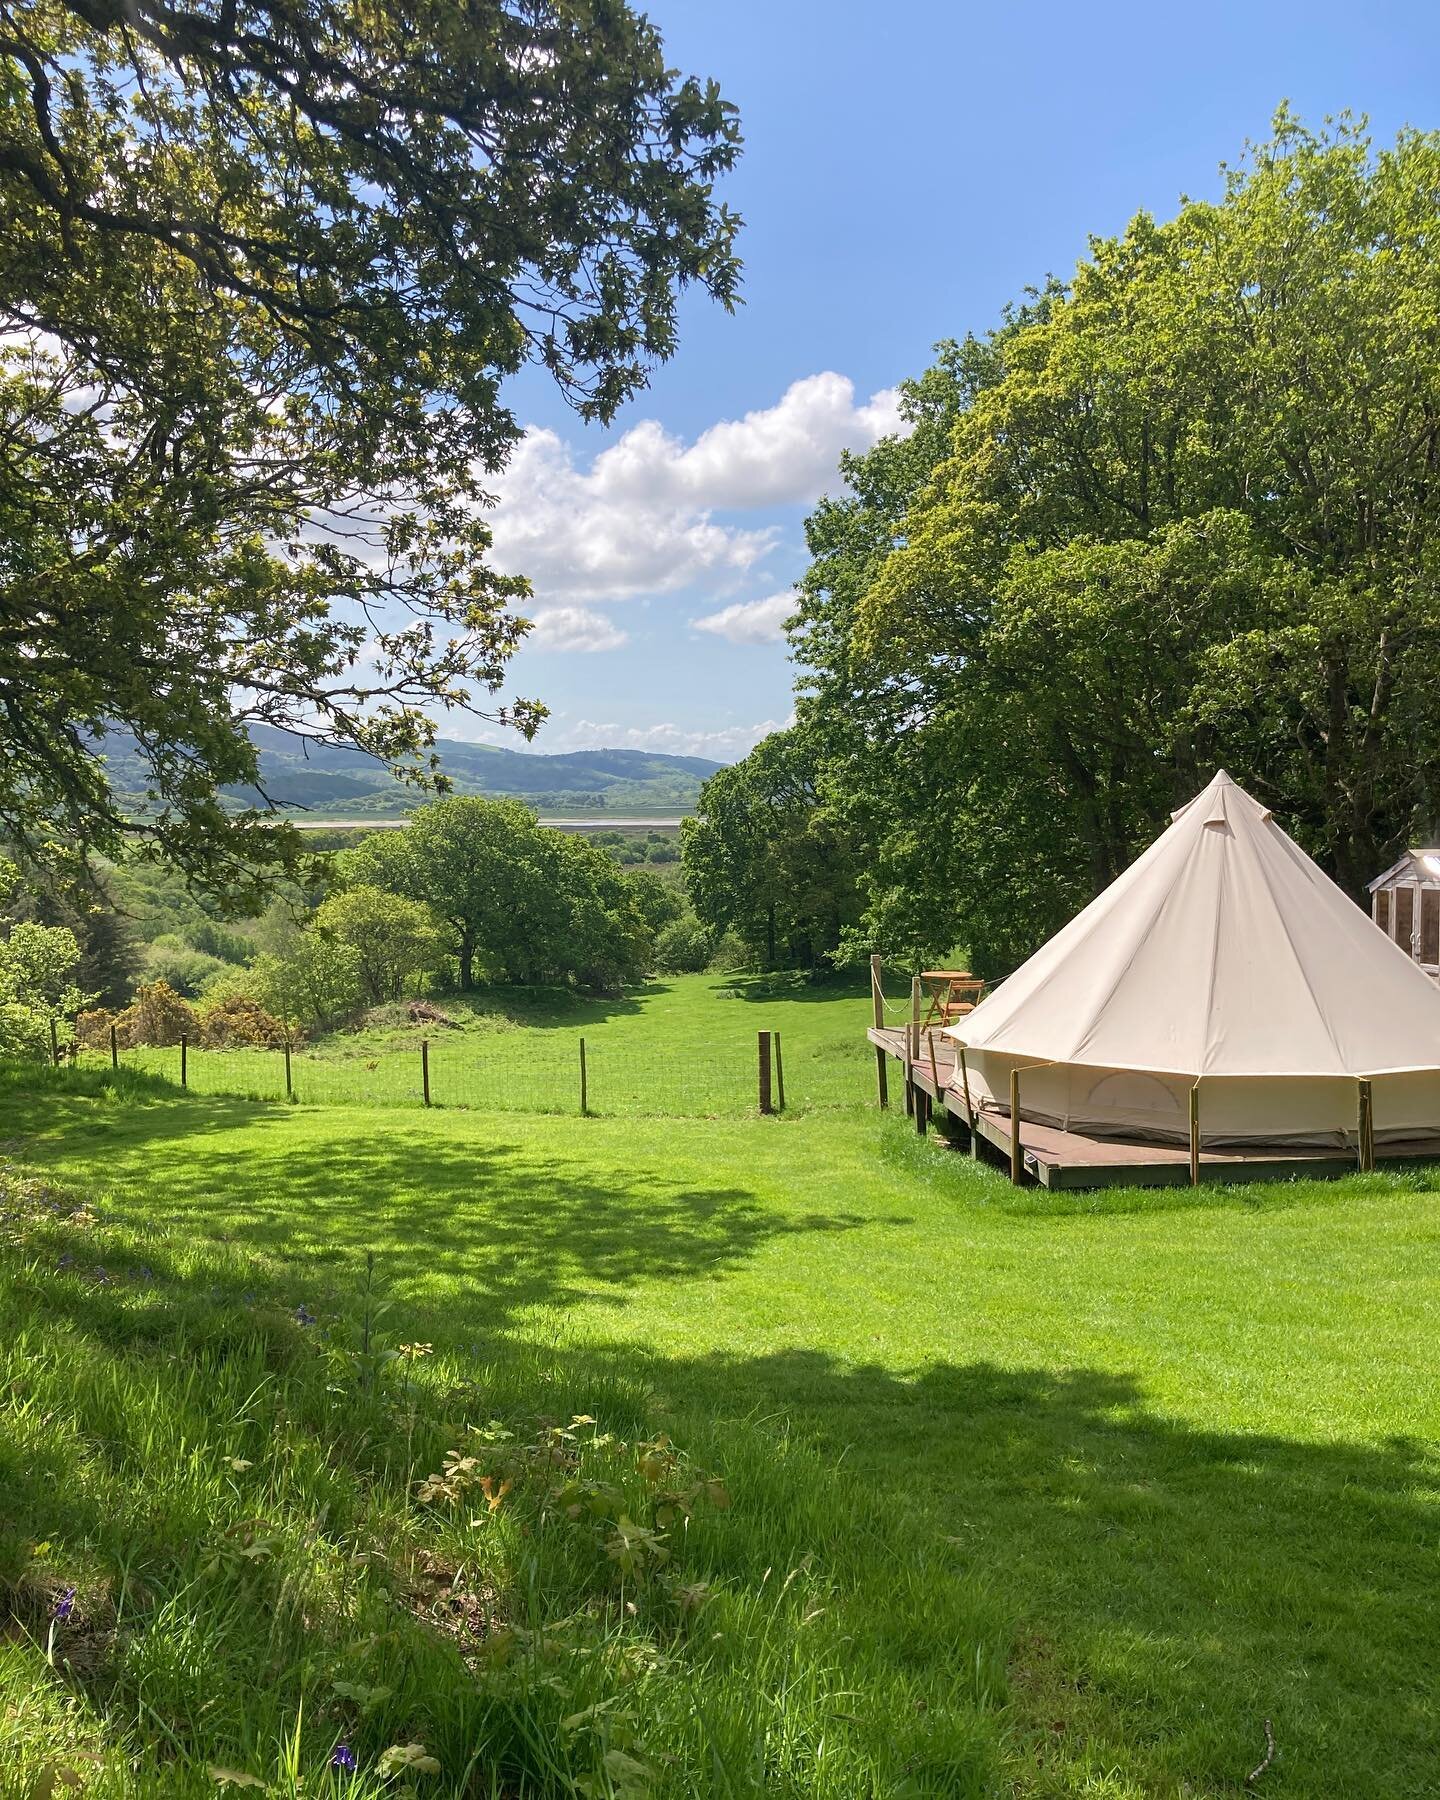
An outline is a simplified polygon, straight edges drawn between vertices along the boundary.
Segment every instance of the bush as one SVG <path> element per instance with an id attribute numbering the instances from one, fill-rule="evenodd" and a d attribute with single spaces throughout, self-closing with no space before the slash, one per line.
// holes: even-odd
<path id="1" fill-rule="evenodd" d="M 199 1014 L 201 1040 L 206 1048 L 260 1047 L 274 1049 L 283 1047 L 287 1038 L 286 1026 L 255 999 L 244 994 L 232 993 L 208 1005 Z"/>
<path id="2" fill-rule="evenodd" d="M 140 985 L 133 1003 L 116 1021 L 123 1047 L 152 1046 L 161 1047 L 177 1045 L 182 1037 L 199 1042 L 199 1023 L 193 1007 L 163 979 Z"/>
<path id="3" fill-rule="evenodd" d="M 168 934 L 155 940 L 147 952 L 145 960 L 145 974 L 150 983 L 162 982 L 177 993 L 191 998 L 198 997 L 208 982 L 229 966 L 226 962 L 189 945 L 177 936 Z"/>
<path id="4" fill-rule="evenodd" d="M 755 958 L 739 934 L 732 930 L 726 930 L 714 944 L 708 968 L 719 973 L 740 972 L 754 968 Z"/>
<path id="5" fill-rule="evenodd" d="M 662 928 L 656 937 L 654 959 L 657 970 L 663 973 L 692 973 L 704 971 L 710 964 L 714 946 L 712 934 L 692 913 L 674 920 Z"/>
<path id="6" fill-rule="evenodd" d="M 113 1024 L 118 1028 L 122 1014 L 107 1008 L 101 1007 L 84 1011 L 77 1016 L 74 1026 L 74 1041 L 79 1048 L 84 1049 L 109 1051 L 110 1046 L 110 1031 Z"/>

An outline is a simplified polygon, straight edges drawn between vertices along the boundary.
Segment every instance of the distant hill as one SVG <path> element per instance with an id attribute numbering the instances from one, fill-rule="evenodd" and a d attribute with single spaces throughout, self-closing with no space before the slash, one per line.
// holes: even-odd
<path id="1" fill-rule="evenodd" d="M 435 747 L 457 793 L 519 798 L 540 811 L 629 814 L 685 813 L 693 809 L 702 782 L 724 765 L 703 758 L 619 749 L 547 754 L 441 739 Z M 329 818 L 380 818 L 397 816 L 424 802 L 425 796 L 396 781 L 382 764 L 357 751 L 310 743 L 273 727 L 255 724 L 249 729 L 260 755 L 261 778 L 271 801 L 288 808 L 306 809 Z M 105 752 L 113 786 L 123 796 L 141 796 L 146 772 L 130 734 L 115 731 L 106 738 Z M 221 790 L 238 806 L 264 804 L 256 790 L 237 786 Z"/>

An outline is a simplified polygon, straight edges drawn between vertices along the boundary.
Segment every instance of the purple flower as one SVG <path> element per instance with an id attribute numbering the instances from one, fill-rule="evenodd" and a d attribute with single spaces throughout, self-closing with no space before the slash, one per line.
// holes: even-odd
<path id="1" fill-rule="evenodd" d="M 336 1745 L 330 1760 L 330 1767 L 346 1772 L 354 1772 L 357 1767 L 357 1760 L 354 1753 L 348 1745 L 343 1742 Z"/>
<path id="2" fill-rule="evenodd" d="M 66 1589 L 55 1602 L 52 1613 L 53 1620 L 63 1622 L 68 1620 L 73 1610 L 76 1594 L 76 1587 L 72 1586 Z"/>
<path id="3" fill-rule="evenodd" d="M 310 1313 L 306 1306 L 303 1302 L 297 1308 L 294 1315 L 297 1322 L 303 1327 L 307 1327 L 316 1323 L 316 1317 Z"/>

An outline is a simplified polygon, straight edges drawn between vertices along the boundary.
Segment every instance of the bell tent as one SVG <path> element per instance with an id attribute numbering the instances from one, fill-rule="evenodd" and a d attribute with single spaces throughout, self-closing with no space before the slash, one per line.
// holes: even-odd
<path id="1" fill-rule="evenodd" d="M 1020 1118 L 1090 1135 L 1187 1142 L 1193 1090 L 1204 1143 L 1219 1146 L 1338 1146 L 1357 1141 L 1359 1081 L 1370 1081 L 1376 1142 L 1440 1136 L 1440 989 L 1327 878 L 1263 807 L 1222 771 L 1132 866 L 948 1033 L 964 1050 L 972 1104 L 1008 1113 L 1011 1070 L 1020 1070 Z"/>

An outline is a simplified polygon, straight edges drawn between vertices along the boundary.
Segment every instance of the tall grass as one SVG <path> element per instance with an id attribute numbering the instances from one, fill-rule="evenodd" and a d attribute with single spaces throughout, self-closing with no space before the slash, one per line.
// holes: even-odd
<path id="1" fill-rule="evenodd" d="M 207 1795 L 247 1787 L 282 1796 L 739 1795 L 980 1794 L 987 1791 L 994 1739 L 984 1711 L 1003 1680 L 983 1605 L 929 1537 L 875 1528 L 853 1488 L 784 1431 L 756 1420 L 720 1432 L 699 1419 L 681 1446 L 653 1432 L 644 1385 L 598 1364 L 578 1382 L 573 1364 L 533 1349 L 479 1344 L 466 1354 L 393 1341 L 382 1285 L 357 1259 L 323 1293 L 257 1256 L 170 1230 L 121 1230 L 81 1197 L 9 1168 L 0 1183 L 0 1496 L 0 1767 L 16 1793 L 82 1790 L 93 1796 Z M 915 1654 L 896 1659 L 883 1620 L 899 1616 Z"/>

